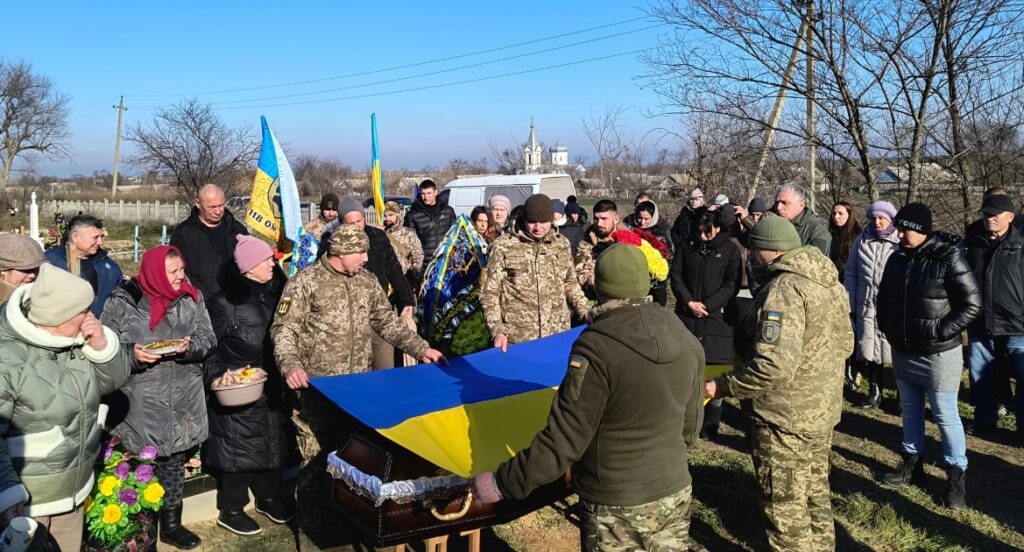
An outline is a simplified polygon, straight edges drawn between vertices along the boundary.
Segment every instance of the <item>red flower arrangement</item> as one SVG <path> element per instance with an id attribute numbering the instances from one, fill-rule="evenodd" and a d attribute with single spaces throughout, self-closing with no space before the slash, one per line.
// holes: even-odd
<path id="1" fill-rule="evenodd" d="M 667 245 L 660 239 L 652 233 L 641 228 L 634 228 L 633 232 L 641 238 L 651 244 L 661 255 L 664 259 L 668 260 L 670 255 Z"/>

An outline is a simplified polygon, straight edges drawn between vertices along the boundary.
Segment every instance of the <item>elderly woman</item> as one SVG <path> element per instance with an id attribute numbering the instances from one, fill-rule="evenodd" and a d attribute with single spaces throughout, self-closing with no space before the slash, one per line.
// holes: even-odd
<path id="1" fill-rule="evenodd" d="M 44 258 L 41 246 L 34 240 L 25 235 L 12 233 L 0 234 L 0 304 L 5 303 L 17 288 L 34 281 Z"/>
<path id="2" fill-rule="evenodd" d="M 488 205 L 490 213 L 496 224 L 496 229 L 499 234 L 512 231 L 512 226 L 514 222 L 511 218 L 512 204 L 508 197 L 499 194 L 490 197 L 488 201 Z"/>
<path id="3" fill-rule="evenodd" d="M 244 512 L 251 490 L 256 499 L 256 510 L 275 523 L 286 523 L 291 517 L 279 499 L 281 470 L 288 450 L 284 394 L 280 373 L 275 364 L 269 328 L 287 278 L 275 263 L 271 246 L 256 237 L 239 235 L 234 252 L 234 265 L 229 265 L 222 278 L 221 291 L 208 302 L 210 318 L 217 337 L 217 346 L 205 364 L 207 385 L 230 369 L 249 366 L 262 368 L 269 376 L 262 395 L 256 402 L 246 406 L 224 407 L 211 395 L 207 401 L 211 435 L 203 447 L 204 464 L 217 478 L 218 525 L 240 535 L 252 535 L 261 532 L 261 526 Z"/>
<path id="4" fill-rule="evenodd" d="M 199 537 L 181 525 L 184 467 L 196 446 L 206 440 L 208 433 L 207 411 L 204 402 L 203 362 L 215 344 L 215 338 L 202 296 L 186 279 L 183 258 L 174 246 L 158 246 L 144 253 L 138 275 L 113 293 L 106 303 L 102 318 L 133 351 L 133 374 L 124 388 L 112 398 L 109 425 L 113 434 L 121 438 L 126 448 L 136 452 L 150 444 L 158 449 L 157 474 L 166 490 L 160 514 L 160 540 L 183 549 L 196 548 L 200 542 Z M 155 340 L 184 339 L 185 343 L 176 350 L 161 356 L 147 352 L 143 345 Z"/>
<path id="5" fill-rule="evenodd" d="M 0 442 L 7 446 L 0 446 L 0 533 L 14 516 L 29 515 L 48 529 L 62 550 L 80 550 L 84 519 L 83 503 L 93 487 L 93 464 L 99 453 L 100 424 L 98 418 L 101 396 L 117 389 L 127 380 L 131 364 L 127 351 L 119 344 L 113 331 L 103 327 L 90 311 L 95 296 L 88 282 L 48 264 L 40 268 L 37 281 L 17 288 L 0 312 Z"/>
<path id="6" fill-rule="evenodd" d="M 868 409 L 879 408 L 884 387 L 883 366 L 892 362 L 890 346 L 878 323 L 878 307 L 877 298 L 883 273 L 890 256 L 899 249 L 899 239 L 893 220 L 896 214 L 895 206 L 886 201 L 876 201 L 867 208 L 868 225 L 853 244 L 842 275 L 849 297 L 856 338 L 855 347 L 855 360 L 867 377 L 869 384 L 869 393 L 866 401 L 859 406 Z M 847 384 L 855 387 L 855 376 L 848 367 Z"/>

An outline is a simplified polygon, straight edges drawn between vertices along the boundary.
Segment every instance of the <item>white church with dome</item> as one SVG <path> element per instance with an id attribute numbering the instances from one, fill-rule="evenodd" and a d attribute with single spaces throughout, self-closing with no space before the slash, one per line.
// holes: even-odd
<path id="1" fill-rule="evenodd" d="M 569 163 L 569 159 L 568 148 L 556 140 L 555 145 L 549 148 L 550 159 L 550 163 L 545 164 L 543 161 L 543 150 L 537 140 L 534 124 L 531 119 L 529 138 L 524 146 L 523 155 L 524 164 L 523 173 L 530 173 L 558 171 L 564 171 Z"/>

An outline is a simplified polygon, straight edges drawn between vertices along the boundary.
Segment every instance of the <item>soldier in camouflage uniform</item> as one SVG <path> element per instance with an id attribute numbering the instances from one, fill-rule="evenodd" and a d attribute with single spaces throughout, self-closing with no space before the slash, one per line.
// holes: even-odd
<path id="1" fill-rule="evenodd" d="M 647 550 L 668 552 L 687 549 L 692 488 L 687 453 L 695 445 L 702 422 L 704 352 L 699 342 L 671 312 L 647 298 L 650 284 L 646 260 L 640 249 L 623 243 L 609 247 L 598 260 L 595 277 L 602 304 L 594 310 L 594 322 L 581 334 L 571 349 L 565 378 L 560 386 L 546 426 L 528 447 L 490 473 L 481 474 L 473 479 L 473 496 L 478 502 L 489 503 L 506 498 L 523 499 L 535 488 L 553 480 L 571 468 L 573 489 L 579 494 L 582 511 L 581 545 L 584 550 L 621 551 Z"/>
<path id="2" fill-rule="evenodd" d="M 774 550 L 834 550 L 835 538 L 828 478 L 832 431 L 840 419 L 845 359 L 852 353 L 854 337 L 850 320 L 848 298 L 830 260 L 814 246 L 802 246 L 794 226 L 782 217 L 766 217 L 750 231 L 750 261 L 760 286 L 750 315 L 737 329 L 737 343 L 748 349 L 739 351 L 744 363 L 733 372 L 707 383 L 707 393 L 713 397 L 737 396 L 755 424 L 751 431 L 753 463 L 760 492 L 760 504 L 770 547 Z"/>
<path id="3" fill-rule="evenodd" d="M 614 243 L 610 235 L 620 227 L 620 220 L 616 205 L 613 201 L 605 199 L 596 203 L 594 207 L 594 221 L 584 234 L 584 238 L 580 241 L 575 258 L 575 270 L 579 283 L 587 297 L 596 300 L 596 294 L 594 290 L 594 272 L 597 257 L 610 245 Z"/>
<path id="4" fill-rule="evenodd" d="M 309 534 L 316 534 L 326 508 L 327 488 L 323 484 L 326 471 L 326 456 L 344 435 L 344 428 L 336 407 L 316 391 L 308 388 L 309 377 L 365 372 L 370 369 L 370 344 L 373 331 L 407 353 L 426 362 L 444 361 L 444 357 L 404 324 L 395 313 L 377 279 L 361 268 L 366 263 L 369 240 L 365 232 L 356 226 L 345 224 L 331 234 L 328 253 L 319 261 L 290 280 L 284 289 L 271 330 L 277 364 L 288 386 L 298 391 L 299 406 L 293 417 L 304 465 L 299 473 L 297 510 L 299 526 L 306 536 L 305 546 L 310 548 Z"/>
<path id="5" fill-rule="evenodd" d="M 304 225 L 305 230 L 319 241 L 330 223 L 338 218 L 338 211 L 339 201 L 337 195 L 331 193 L 323 195 L 320 204 L 320 214 L 318 218 L 311 221 Z"/>
<path id="6" fill-rule="evenodd" d="M 410 228 L 403 226 L 403 218 L 401 208 L 397 202 L 390 201 L 385 204 L 384 219 L 384 229 L 392 245 L 404 273 L 412 285 L 418 278 L 418 273 L 423 264 L 424 258 L 424 253 L 417 234 Z M 413 285 L 414 289 L 418 289 L 418 285 Z"/>
<path id="7" fill-rule="evenodd" d="M 494 338 L 494 345 L 505 350 L 507 344 L 521 343 L 568 330 L 571 326 L 569 306 L 581 317 L 587 317 L 590 305 L 576 280 L 573 269 L 569 242 L 552 227 L 554 211 L 549 198 L 541 193 L 527 199 L 524 220 L 518 223 L 513 232 L 504 234 L 492 243 L 486 273 L 483 278 L 480 292 L 481 302 L 488 328 Z"/>

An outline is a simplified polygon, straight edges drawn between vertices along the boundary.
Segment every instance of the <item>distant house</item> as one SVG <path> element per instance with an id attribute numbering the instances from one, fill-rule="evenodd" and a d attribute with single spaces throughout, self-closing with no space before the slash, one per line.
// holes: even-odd
<path id="1" fill-rule="evenodd" d="M 920 165 L 918 177 L 920 182 L 919 189 L 923 191 L 937 191 L 955 189 L 959 187 L 960 179 L 954 172 L 941 166 L 937 163 L 929 162 Z M 906 163 L 902 165 L 887 166 L 882 167 L 875 178 L 880 191 L 889 192 L 908 188 L 909 182 L 909 167 Z"/>
<path id="2" fill-rule="evenodd" d="M 697 181 L 690 175 L 686 173 L 673 173 L 663 177 L 650 191 L 656 198 L 677 197 L 683 197 L 690 193 L 693 189 L 698 187 Z"/>

